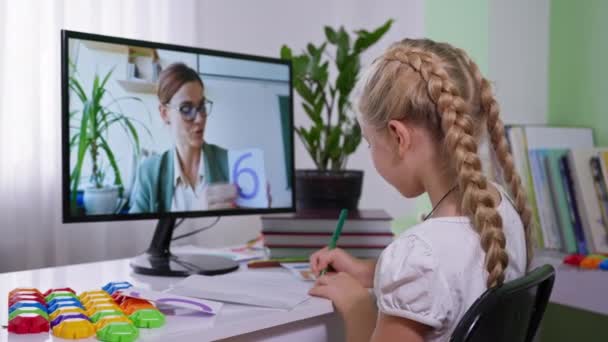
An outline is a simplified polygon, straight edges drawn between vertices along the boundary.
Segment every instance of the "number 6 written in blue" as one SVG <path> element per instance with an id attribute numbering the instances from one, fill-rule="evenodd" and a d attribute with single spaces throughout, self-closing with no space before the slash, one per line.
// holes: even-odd
<path id="1" fill-rule="evenodd" d="M 258 176 L 255 171 L 251 168 L 247 167 L 240 168 L 240 164 L 247 158 L 252 157 L 252 153 L 248 152 L 240 156 L 235 163 L 232 172 L 233 179 L 237 185 L 239 197 L 246 199 L 253 199 L 257 195 L 259 187 L 259 180 Z M 242 174 L 249 174 L 252 178 L 254 184 L 253 189 L 250 193 L 245 193 L 239 185 L 239 179 Z"/>

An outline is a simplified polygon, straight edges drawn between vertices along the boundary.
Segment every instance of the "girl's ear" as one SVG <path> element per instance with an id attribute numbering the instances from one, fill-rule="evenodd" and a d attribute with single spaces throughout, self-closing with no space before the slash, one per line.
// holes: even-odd
<path id="1" fill-rule="evenodd" d="M 390 120 L 388 124 L 389 134 L 391 140 L 397 148 L 397 152 L 399 157 L 403 157 L 406 152 L 410 149 L 412 140 L 412 136 L 408 126 L 403 122 L 399 120 Z"/>
<path id="2" fill-rule="evenodd" d="M 169 115 L 167 108 L 165 105 L 160 104 L 159 107 L 159 111 L 161 118 L 165 124 L 170 124 Z"/>

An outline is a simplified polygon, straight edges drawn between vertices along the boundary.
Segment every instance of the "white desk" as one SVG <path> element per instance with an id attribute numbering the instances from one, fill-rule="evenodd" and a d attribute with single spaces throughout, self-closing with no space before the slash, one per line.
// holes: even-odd
<path id="1" fill-rule="evenodd" d="M 229 341 L 339 341 L 344 340 L 341 320 L 334 311 L 330 301 L 313 297 L 290 311 L 274 309 L 257 308 L 243 305 L 225 304 L 217 316 L 167 316 L 167 325 L 158 329 L 140 329 L 140 337 L 137 341 L 212 341 L 225 339 Z M 6 327 L 8 318 L 8 292 L 17 287 L 34 287 L 44 291 L 50 288 L 70 287 L 78 293 L 89 290 L 97 289 L 111 281 L 127 281 L 136 286 L 156 290 L 162 290 L 182 279 L 138 275 L 132 272 L 127 259 L 117 260 L 27 271 L 0 274 L 0 323 Z M 68 341 L 53 337 L 50 333 L 29 335 L 10 334 L 3 327 L 0 331 L 0 341 L 22 342 L 45 341 Z M 97 341 L 92 338 L 82 341 Z M 294 277 L 294 282 L 300 281 Z"/>
<path id="2" fill-rule="evenodd" d="M 608 271 L 598 270 L 588 270 L 562 264 L 565 254 L 546 251 L 536 251 L 534 259 L 532 263 L 533 268 L 545 264 L 549 264 L 553 265 L 556 271 L 556 277 L 551 296 L 550 302 L 603 315 L 608 315 L 608 297 L 605 292 L 608 288 Z"/>

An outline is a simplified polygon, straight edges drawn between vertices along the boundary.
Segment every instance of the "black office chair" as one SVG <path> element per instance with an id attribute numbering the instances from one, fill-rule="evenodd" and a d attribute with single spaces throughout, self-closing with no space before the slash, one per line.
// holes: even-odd
<path id="1" fill-rule="evenodd" d="M 523 277 L 503 284 L 501 287 L 490 289 L 483 293 L 472 305 L 456 327 L 451 337 L 450 342 L 532 342 L 546 308 L 552 289 L 555 277 L 555 269 L 550 265 L 544 265 L 533 270 Z"/>

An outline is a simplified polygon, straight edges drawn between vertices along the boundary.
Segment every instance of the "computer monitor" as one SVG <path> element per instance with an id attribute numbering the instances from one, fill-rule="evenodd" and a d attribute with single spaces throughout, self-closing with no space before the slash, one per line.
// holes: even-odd
<path id="1" fill-rule="evenodd" d="M 290 61 L 222 51 L 106 36 L 63 30 L 62 35 L 62 129 L 63 221 L 67 223 L 156 219 L 158 223 L 149 250 L 131 261 L 135 272 L 156 275 L 183 276 L 194 273 L 219 274 L 236 269 L 238 265 L 228 258 L 194 255 L 173 255 L 169 249 L 177 218 L 294 212 L 294 192 L 293 99 Z"/>

